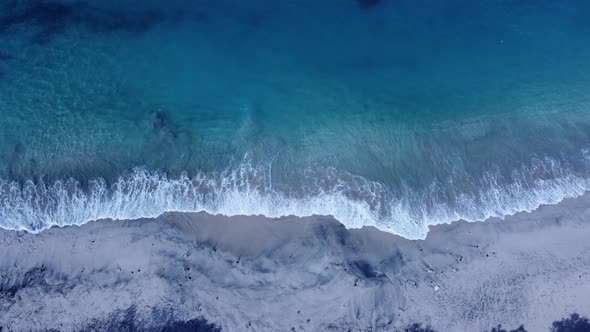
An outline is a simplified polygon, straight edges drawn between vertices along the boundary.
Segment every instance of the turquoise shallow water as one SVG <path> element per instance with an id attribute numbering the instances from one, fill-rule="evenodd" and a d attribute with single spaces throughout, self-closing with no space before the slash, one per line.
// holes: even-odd
<path id="1" fill-rule="evenodd" d="M 586 2 L 522 1 L 382 1 L 367 9 L 355 1 L 245 1 L 220 1 L 120 2 L 36 2 L 2 1 L 0 17 L 0 227 L 35 231 L 55 225 L 79 224 L 97 218 L 132 218 L 157 215 L 170 210 L 239 214 L 289 215 L 332 214 L 349 227 L 370 225 L 411 238 L 424 237 L 428 225 L 461 219 L 475 220 L 515 213 L 583 193 L 590 188 L 590 25 L 586 20 L 590 7 Z"/>

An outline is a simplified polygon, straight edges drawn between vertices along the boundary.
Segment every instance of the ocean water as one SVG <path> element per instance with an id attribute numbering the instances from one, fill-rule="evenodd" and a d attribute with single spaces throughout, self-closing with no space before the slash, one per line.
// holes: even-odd
<path id="1" fill-rule="evenodd" d="M 370 1 L 343 0 L 245 1 L 35 1 L 1 0 L 0 5 L 0 227 L 35 232 L 56 225 L 81 224 L 97 218 L 132 218 L 156 216 L 166 211 L 202 211 L 231 215 L 333 215 L 348 227 L 369 225 L 410 238 L 424 238 L 430 225 L 462 219 L 473 221 L 508 215 L 583 194 L 590 185 L 590 2 L 535 0 L 392 0 Z"/>

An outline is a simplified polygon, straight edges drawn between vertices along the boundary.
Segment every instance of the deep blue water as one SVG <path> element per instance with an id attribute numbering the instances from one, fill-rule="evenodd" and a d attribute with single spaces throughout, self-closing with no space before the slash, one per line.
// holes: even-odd
<path id="1" fill-rule="evenodd" d="M 366 1 L 345 0 L 167 1 L 3 1 L 0 6 L 0 227 L 35 231 L 55 225 L 79 224 L 97 218 L 132 218 L 155 215 L 171 210 L 237 214 L 293 215 L 331 214 L 351 228 L 369 224 L 413 239 L 425 236 L 428 225 L 461 219 L 478 220 L 514 213 L 584 193 L 590 184 L 590 1 L 506 0 L 396 0 Z"/>

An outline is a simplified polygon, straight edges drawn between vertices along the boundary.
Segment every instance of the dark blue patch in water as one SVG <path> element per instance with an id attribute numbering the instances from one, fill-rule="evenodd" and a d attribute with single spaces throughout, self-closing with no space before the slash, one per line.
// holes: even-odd
<path id="1" fill-rule="evenodd" d="M 382 2 L 382 0 L 357 0 L 357 2 L 360 8 L 365 9 L 371 8 L 374 7 Z"/>
<path id="2" fill-rule="evenodd" d="M 163 20 L 163 16 L 160 12 L 153 10 L 133 11 L 110 10 L 92 7 L 83 2 L 67 3 L 69 4 L 48 1 L 28 2 L 24 8 L 16 9 L 0 17 L 0 32 L 4 32 L 18 24 L 30 24 L 41 30 L 32 37 L 32 42 L 38 44 L 45 44 L 64 31 L 71 25 L 80 25 L 95 33 L 105 33 L 115 31 L 122 31 L 135 34 L 142 33 Z M 4 5 L 8 8 L 18 8 L 17 3 Z"/>
<path id="3" fill-rule="evenodd" d="M 152 124 L 153 128 L 153 129 L 158 130 L 163 128 L 167 126 L 169 122 L 168 114 L 163 111 L 158 111 L 154 113 L 154 119 Z"/>
<path id="4" fill-rule="evenodd" d="M 0 61 L 9 61 L 14 59 L 15 58 L 11 55 L 3 52 L 0 52 Z"/>
<path id="5" fill-rule="evenodd" d="M 83 13 L 83 15 L 77 18 L 78 21 L 90 30 L 97 33 L 107 33 L 113 31 L 122 31 L 134 34 L 140 34 L 150 29 L 150 28 L 164 20 L 164 15 L 158 11 L 154 10 L 147 10 L 136 12 L 124 12 L 112 10 L 100 10 L 92 9 Z"/>
<path id="6" fill-rule="evenodd" d="M 53 24 L 55 25 L 50 25 L 44 28 L 32 38 L 32 42 L 36 44 L 42 45 L 46 44 L 50 41 L 57 35 L 65 30 L 65 25 L 61 24 Z"/>
<path id="7" fill-rule="evenodd" d="M 75 5 L 69 5 L 52 2 L 31 2 L 29 6 L 20 11 L 16 10 L 16 12 L 6 15 L 0 18 L 0 31 L 5 30 L 17 24 L 28 23 L 43 25 L 50 25 L 63 24 L 65 21 L 73 12 Z M 17 7 L 16 2 L 13 7 Z"/>

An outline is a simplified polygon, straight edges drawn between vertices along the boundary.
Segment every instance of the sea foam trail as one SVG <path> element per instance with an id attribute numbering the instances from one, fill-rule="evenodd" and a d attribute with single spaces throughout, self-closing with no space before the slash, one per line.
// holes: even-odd
<path id="1" fill-rule="evenodd" d="M 314 185 L 296 194 L 274 190 L 269 168 L 256 168 L 245 162 L 234 170 L 192 177 L 185 175 L 172 179 L 161 173 L 138 168 L 109 185 L 102 179 L 94 179 L 84 188 L 73 178 L 48 184 L 42 181 L 19 183 L 0 179 L 0 228 L 38 232 L 52 226 L 80 225 L 92 220 L 108 218 L 117 219 L 132 219 L 144 217 L 156 217 L 167 211 L 194 212 L 205 211 L 212 214 L 235 215 L 263 215 L 267 217 L 325 215 L 331 215 L 351 229 L 369 225 L 411 239 L 424 239 L 429 225 L 452 222 L 456 220 L 481 221 L 491 217 L 502 217 L 523 211 L 531 211 L 544 204 L 554 204 L 566 198 L 579 196 L 590 190 L 590 178 L 574 174 L 566 167 L 553 159 L 546 159 L 534 167 L 526 167 L 513 171 L 511 183 L 505 184 L 498 173 L 488 173 L 480 184 L 477 192 L 462 192 L 455 188 L 451 202 L 440 198 L 441 185 L 434 184 L 421 192 L 407 187 L 394 192 L 382 184 L 332 169 L 321 174 L 328 179 L 314 179 Z M 533 178 L 540 173 L 546 174 L 543 178 Z M 450 190 L 447 183 L 444 190 Z"/>

